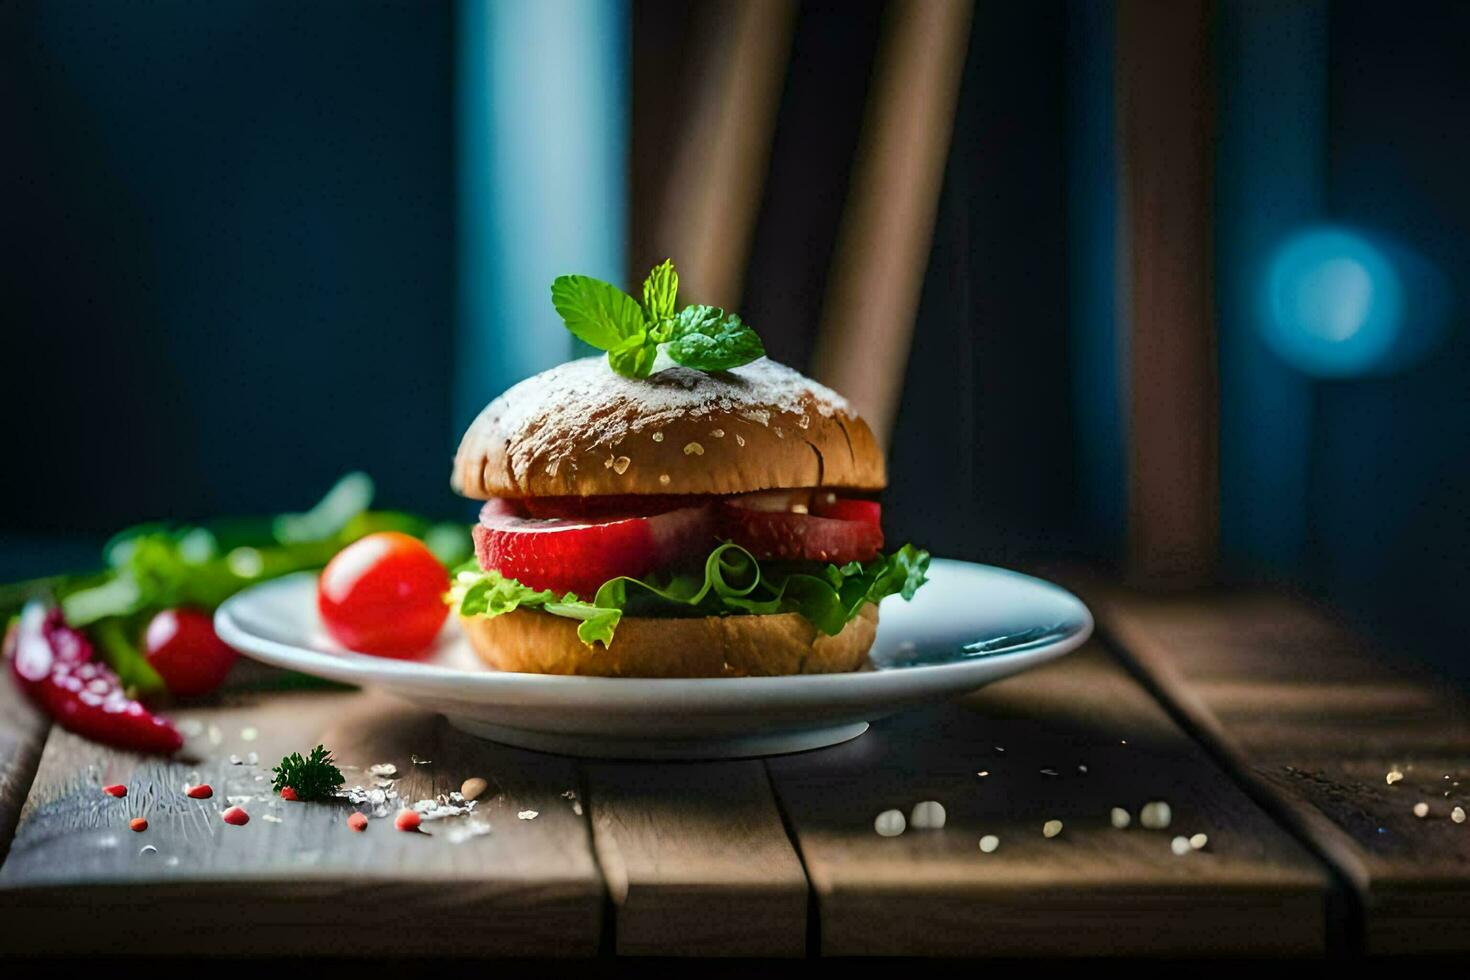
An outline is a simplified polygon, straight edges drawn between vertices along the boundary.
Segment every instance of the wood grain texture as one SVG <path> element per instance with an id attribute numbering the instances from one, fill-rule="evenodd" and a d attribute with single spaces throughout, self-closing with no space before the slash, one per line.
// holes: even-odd
<path id="1" fill-rule="evenodd" d="M 616 950 L 620 955 L 789 957 L 804 955 L 806 943 L 807 886 L 805 873 L 784 829 L 764 768 L 758 761 L 682 765 L 594 764 L 586 770 L 596 849 L 615 909 Z"/>
<path id="2" fill-rule="evenodd" d="M 1198 584 L 1214 569 L 1218 531 L 1216 379 L 1212 276 L 1212 141 L 1209 66 L 1209 3 L 1204 0 L 1123 0 L 1117 6 L 1116 83 L 1118 146 L 1121 189 L 1119 294 L 1127 311 L 1128 390 L 1128 526 L 1130 573 L 1142 583 L 1171 586 Z"/>
<path id="3" fill-rule="evenodd" d="M 569 761 L 491 745 L 452 730 L 443 719 L 371 694 L 338 694 L 239 697 L 231 706 L 180 711 L 180 721 L 203 730 L 186 748 L 198 754 L 195 764 L 147 759 L 102 748 L 55 729 L 49 738 L 8 859 L 0 872 L 0 915 L 10 953 L 170 953 L 590 955 L 597 951 L 604 894 L 585 821 L 562 794 L 576 789 L 577 772 Z M 351 805 L 285 802 L 271 794 L 268 767 L 289 751 L 305 751 L 320 741 L 335 750 L 350 785 L 375 786 L 366 766 L 393 762 L 402 776 L 392 786 L 408 802 L 455 790 L 471 775 L 491 782 L 476 812 L 493 831 L 455 843 L 450 832 L 459 818 L 425 823 L 419 835 L 396 831 L 390 813 L 359 835 L 345 826 Z M 231 801 L 242 804 L 252 817 L 243 828 L 224 824 L 219 814 Z M 214 799 L 190 800 L 182 787 L 200 780 L 214 786 Z M 126 799 L 111 799 L 99 787 L 117 781 L 130 787 Z M 150 821 L 147 832 L 131 833 L 127 820 L 138 815 Z M 87 909 L 88 927 L 76 929 L 74 909 Z M 259 764 L 229 762 L 256 752 Z M 537 810 L 535 820 L 517 819 L 522 810 Z M 431 764 L 415 765 L 411 753 Z"/>
<path id="4" fill-rule="evenodd" d="M 954 125 L 956 104 L 968 46 L 973 9 L 972 0 L 897 0 L 888 6 L 859 147 L 838 238 L 813 360 L 813 375 L 846 395 L 886 446 L 897 413 Z"/>
<path id="5" fill-rule="evenodd" d="M 681 80 L 692 93 L 683 107 L 686 121 L 667 153 L 671 158 L 656 216 L 650 220 L 641 215 L 635 220 L 640 237 L 633 250 L 657 262 L 672 256 L 679 270 L 681 302 L 696 302 L 738 310 L 747 260 L 769 162 L 770 148 L 789 59 L 797 9 L 793 0 L 721 0 L 696 6 L 690 77 Z M 647 273 L 647 267 L 632 271 L 638 284 Z M 648 239 L 641 236 L 645 225 L 655 229 Z"/>
<path id="6" fill-rule="evenodd" d="M 1328 877 L 1323 867 L 1255 805 L 1108 655 L 1094 644 L 1059 662 L 986 688 L 958 703 L 878 721 L 867 735 L 841 747 L 767 762 L 806 866 L 817 904 L 823 955 L 1314 954 L 1323 950 Z M 874 816 L 891 807 L 904 812 L 927 798 L 941 802 L 949 815 L 944 830 L 910 830 L 896 839 L 875 834 Z M 1174 815 L 1168 830 L 1143 830 L 1138 823 L 1139 807 L 1152 799 L 1169 802 Z M 1205 850 L 1176 857 L 1170 839 L 1203 832 L 1210 838 Z M 1134 826 L 1118 831 L 1108 816 L 1115 805 L 1131 811 Z M 1046 840 L 1041 827 L 1052 818 L 1064 822 L 1061 835 Z M 1001 839 L 995 853 L 981 853 L 978 840 L 989 833 Z"/>
<path id="7" fill-rule="evenodd" d="M 1226 761 L 1327 857 L 1356 890 L 1362 913 L 1362 944 L 1368 953 L 1459 952 L 1470 950 L 1470 824 L 1451 820 L 1455 805 L 1470 811 L 1470 699 L 1432 676 L 1415 671 L 1306 604 L 1276 595 L 1249 594 L 1163 599 L 1096 587 L 1086 590 L 1103 627 Z M 1422 801 L 1430 808 L 1423 819 L 1412 811 Z M 1387 783 L 1391 770 L 1404 774 L 1401 781 Z"/>
<path id="8" fill-rule="evenodd" d="M 36 771 L 50 722 L 27 701 L 10 681 L 8 663 L 0 663 L 0 668 L 6 675 L 0 682 L 0 863 L 5 860 L 26 797 Z"/>

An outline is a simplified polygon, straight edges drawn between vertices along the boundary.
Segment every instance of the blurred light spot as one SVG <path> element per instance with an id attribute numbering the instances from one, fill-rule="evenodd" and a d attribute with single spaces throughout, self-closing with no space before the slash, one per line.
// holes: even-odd
<path id="1" fill-rule="evenodd" d="M 242 578 L 253 578 L 259 576 L 264 568 L 263 555 L 255 548 L 241 546 L 230 551 L 226 558 L 227 567 L 235 575 Z"/>
<path id="2" fill-rule="evenodd" d="M 1321 377 L 1352 377 L 1392 367 L 1404 324 L 1403 288 L 1400 275 L 1386 253 L 1359 234 L 1342 229 L 1317 227 L 1294 235 L 1279 250 L 1270 262 L 1267 286 L 1267 314 L 1263 320 L 1264 340 L 1279 357 L 1305 373 Z"/>
<path id="3" fill-rule="evenodd" d="M 1360 262 L 1346 257 L 1329 259 L 1304 273 L 1300 287 L 1294 296 L 1295 308 L 1291 312 L 1302 328 L 1328 341 L 1346 341 L 1358 332 L 1368 320 L 1373 297 L 1373 285 L 1368 272 Z"/>

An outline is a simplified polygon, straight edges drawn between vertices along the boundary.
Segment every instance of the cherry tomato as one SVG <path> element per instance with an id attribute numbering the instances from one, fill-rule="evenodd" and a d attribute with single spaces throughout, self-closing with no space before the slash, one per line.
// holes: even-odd
<path id="1" fill-rule="evenodd" d="M 442 598 L 449 587 L 449 573 L 421 541 L 403 533 L 389 531 L 367 535 L 340 551 L 325 568 L 319 580 L 318 609 L 327 632 L 341 644 L 353 650 L 381 656 L 407 658 L 425 652 L 435 638 L 449 611 Z"/>
<path id="2" fill-rule="evenodd" d="M 150 621 L 143 636 L 147 661 L 160 676 L 171 693 L 181 697 L 193 697 L 211 693 L 221 684 L 237 659 L 238 654 L 219 639 L 207 614 L 193 609 L 177 608 L 160 611 Z"/>

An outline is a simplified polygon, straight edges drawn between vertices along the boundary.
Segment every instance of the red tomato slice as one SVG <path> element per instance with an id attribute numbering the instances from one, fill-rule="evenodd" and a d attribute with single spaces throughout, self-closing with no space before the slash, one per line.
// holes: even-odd
<path id="1" fill-rule="evenodd" d="M 513 507 L 508 513 L 521 513 L 532 518 L 574 518 L 604 521 L 616 518 L 656 515 L 679 509 L 706 504 L 716 498 L 696 495 L 615 495 L 578 497 L 572 496 L 529 498 L 497 502 Z"/>
<path id="2" fill-rule="evenodd" d="M 324 625 L 333 638 L 350 649 L 381 656 L 410 657 L 428 650 L 449 612 L 442 598 L 450 585 L 447 570 L 420 540 L 398 532 L 380 532 L 365 536 L 340 551 L 325 568 L 319 580 L 318 607 Z"/>
<path id="3" fill-rule="evenodd" d="M 811 511 L 815 516 L 847 521 L 859 521 L 877 527 L 881 526 L 881 505 L 875 501 L 851 498 L 843 498 L 832 495 L 818 494 L 814 500 Z"/>
<path id="4" fill-rule="evenodd" d="M 714 542 L 710 508 L 706 505 L 682 508 L 651 516 L 637 516 L 601 521 L 588 518 L 538 518 L 521 516 L 511 501 L 492 500 L 483 507 L 479 525 L 472 530 L 480 567 L 495 570 L 531 588 L 573 593 L 588 601 L 605 581 L 620 576 L 639 577 L 672 567 L 689 556 L 707 552 Z"/>
<path id="5" fill-rule="evenodd" d="M 875 524 L 860 520 L 849 520 L 798 513 L 754 510 L 727 503 L 720 507 L 720 534 L 749 550 L 758 558 L 818 560 L 841 564 L 851 561 L 867 561 L 876 556 L 883 544 L 882 530 Z"/>

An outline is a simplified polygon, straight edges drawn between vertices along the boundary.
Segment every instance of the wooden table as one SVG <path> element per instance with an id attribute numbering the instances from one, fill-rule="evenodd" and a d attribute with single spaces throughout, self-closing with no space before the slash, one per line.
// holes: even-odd
<path id="1" fill-rule="evenodd" d="M 770 760 L 677 764 L 583 762 L 475 741 L 419 710 L 367 692 L 230 693 L 215 703 L 178 711 L 196 761 L 164 762 L 102 749 L 47 724 L 0 684 L 0 953 L 458 954 L 537 957 L 650 956 L 1326 955 L 1343 953 L 1452 952 L 1470 949 L 1470 826 L 1450 816 L 1470 790 L 1470 715 L 1460 694 L 1382 660 L 1316 610 L 1266 594 L 1147 599 L 1110 585 L 1079 584 L 1098 616 L 1101 636 L 1073 655 L 948 705 L 884 719 L 853 743 Z M 270 794 L 267 767 L 283 753 L 323 742 L 335 750 L 351 785 L 376 786 L 368 766 L 392 762 L 400 775 L 390 786 L 409 801 L 449 792 L 474 775 L 491 784 L 476 812 L 487 833 L 454 832 L 463 820 L 426 823 L 423 834 L 399 833 L 383 818 L 358 835 L 344 824 L 349 807 L 281 802 Z M 873 831 L 876 814 L 939 800 L 948 825 L 885 839 Z M 1140 808 L 1153 800 L 1169 803 L 1168 828 L 1140 827 Z M 252 814 L 246 827 L 226 826 L 218 814 L 235 798 Z M 215 798 L 193 801 L 180 791 L 196 780 L 213 784 Z M 1175 838 L 1206 834 L 1204 847 L 1175 854 Z M 101 785 L 127 783 L 126 799 L 103 796 Z M 1112 808 L 1128 811 L 1131 826 L 1113 827 Z M 127 819 L 142 815 L 150 829 L 133 834 Z"/>

